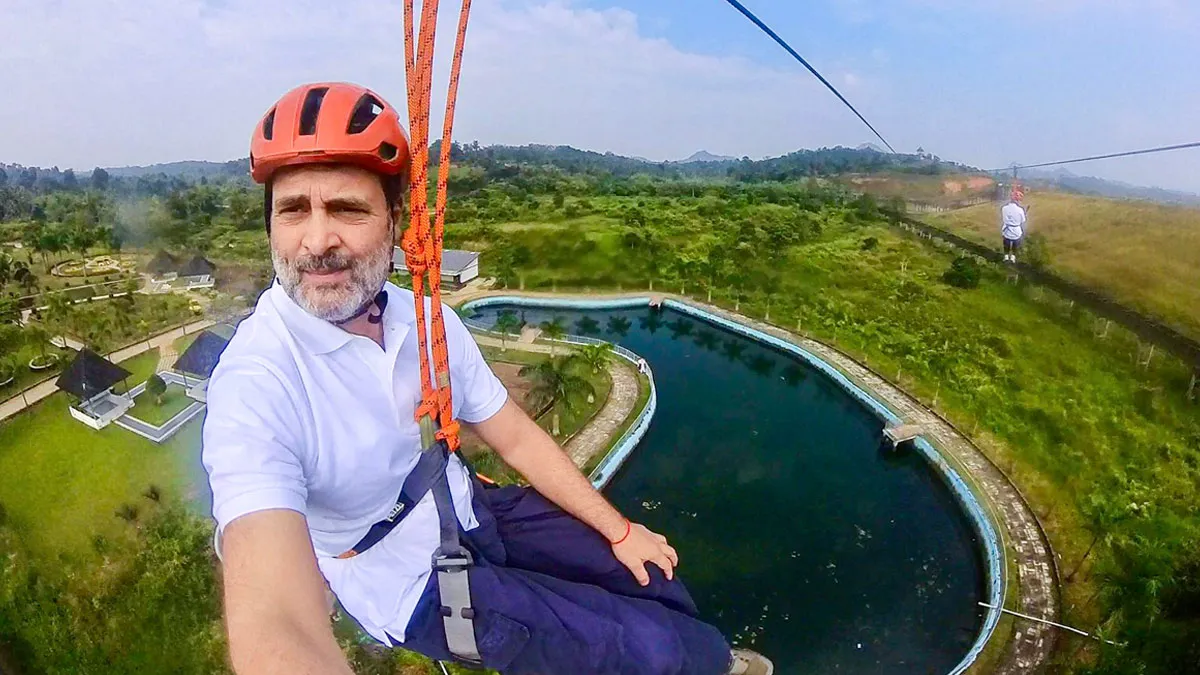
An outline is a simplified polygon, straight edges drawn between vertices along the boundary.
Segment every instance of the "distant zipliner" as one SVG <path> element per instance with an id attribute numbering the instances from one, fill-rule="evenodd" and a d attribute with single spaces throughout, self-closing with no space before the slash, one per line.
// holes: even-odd
<path id="1" fill-rule="evenodd" d="M 1024 197 L 1024 191 L 1019 184 L 1014 183 L 1009 200 L 1001 209 L 1001 232 L 1003 241 L 1004 259 L 1005 263 L 1016 263 L 1018 251 L 1021 247 L 1027 227 L 1028 219 L 1028 207 L 1022 204 Z"/>

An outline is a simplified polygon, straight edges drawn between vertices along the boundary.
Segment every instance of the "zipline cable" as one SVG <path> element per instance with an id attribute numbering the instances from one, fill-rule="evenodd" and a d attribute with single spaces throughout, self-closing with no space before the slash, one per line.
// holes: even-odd
<path id="1" fill-rule="evenodd" d="M 1018 165 L 997 169 L 986 170 L 989 173 L 995 173 L 1019 170 L 1063 165 L 1107 159 L 1141 155 L 1196 148 L 1200 148 L 1200 142 L 1192 142 L 1183 144 L 1164 146 L 1139 150 L 1107 154 L 1084 157 L 1066 160 L 1025 165 Z"/>
<path id="2" fill-rule="evenodd" d="M 757 26 L 783 48 L 809 71 L 862 121 L 887 148 L 895 155 L 895 150 L 891 145 L 859 111 L 823 76 L 806 60 L 801 56 L 782 38 L 741 3 L 737 0 L 725 0 Z"/>

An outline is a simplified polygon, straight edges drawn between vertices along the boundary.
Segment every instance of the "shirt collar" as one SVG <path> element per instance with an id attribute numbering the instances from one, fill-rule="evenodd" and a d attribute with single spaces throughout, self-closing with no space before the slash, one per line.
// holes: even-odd
<path id="1" fill-rule="evenodd" d="M 348 332 L 334 324 L 310 314 L 296 303 L 276 280 L 269 291 L 272 302 L 289 332 L 308 350 L 316 354 L 326 354 L 338 350 L 359 336 Z M 410 297 L 406 297 L 399 288 L 387 281 L 383 289 L 388 295 L 388 305 L 383 317 L 385 343 L 390 350 L 400 346 L 412 326 L 413 314 Z"/>

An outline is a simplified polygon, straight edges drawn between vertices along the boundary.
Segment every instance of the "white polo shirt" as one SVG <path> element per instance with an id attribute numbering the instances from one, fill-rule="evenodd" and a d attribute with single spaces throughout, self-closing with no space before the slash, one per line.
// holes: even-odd
<path id="1" fill-rule="evenodd" d="M 346 610 L 373 636 L 389 645 L 388 634 L 401 639 L 431 572 L 431 556 L 439 542 L 438 514 L 428 494 L 390 534 L 369 550 L 351 559 L 337 559 L 391 510 L 404 479 L 416 464 L 422 444 L 413 413 L 421 398 L 413 293 L 388 283 L 383 348 L 369 338 L 353 335 L 304 311 L 277 284 L 262 295 L 253 314 L 242 322 L 221 358 L 208 387 L 208 411 L 203 431 L 203 461 L 209 476 L 218 531 L 242 515 L 269 509 L 289 509 L 305 514 L 321 572 Z M 457 314 L 447 308 L 445 318 L 455 415 L 465 423 L 482 422 L 498 412 L 508 397 Z M 447 470 L 458 516 L 465 530 L 478 526 L 471 505 L 471 480 L 456 457 Z"/>
<path id="2" fill-rule="evenodd" d="M 1027 220 L 1026 210 L 1020 205 L 1014 202 L 1010 202 L 1002 208 L 1002 236 L 1007 239 L 1012 240 L 1018 240 L 1022 238 L 1024 232 L 1023 227 Z"/>

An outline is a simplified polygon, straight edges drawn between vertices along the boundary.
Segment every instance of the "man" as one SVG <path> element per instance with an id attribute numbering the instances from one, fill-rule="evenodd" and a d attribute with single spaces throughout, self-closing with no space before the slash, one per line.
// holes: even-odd
<path id="1" fill-rule="evenodd" d="M 457 455 L 443 465 L 448 497 L 434 499 L 425 491 L 406 508 L 400 501 L 425 457 L 414 412 L 421 398 L 412 294 L 387 282 L 409 155 L 396 111 L 371 91 L 346 83 L 303 85 L 282 97 L 255 130 L 251 146 L 252 177 L 265 184 L 267 227 L 277 279 L 235 334 L 209 384 L 203 455 L 213 492 L 218 548 L 223 560 L 225 608 L 232 664 L 240 675 L 350 672 L 333 636 L 324 593 L 325 582 L 362 628 L 387 646 L 400 644 L 438 659 L 451 659 L 450 622 L 465 618 L 483 666 L 514 674 L 669 673 L 771 675 L 770 662 L 754 653 L 731 649 L 717 630 L 696 619 L 696 608 L 673 570 L 679 559 L 665 538 L 627 520 L 599 494 L 555 443 L 511 401 L 455 313 L 446 311 L 446 336 L 455 413 L 533 486 L 481 490 Z M 431 561 L 446 521 L 456 524 L 476 564 L 469 568 L 469 612 L 450 612 Z M 363 543 L 386 522 L 391 529 L 374 543 Z M 454 513 L 438 520 L 442 502 Z"/>
<path id="2" fill-rule="evenodd" d="M 1012 190 L 1010 200 L 1002 209 L 1001 213 L 1004 254 L 1004 261 L 1016 263 L 1016 252 L 1020 247 L 1024 233 L 1024 227 L 1027 221 L 1027 209 L 1022 206 L 1023 194 L 1021 188 L 1017 187 Z"/>

